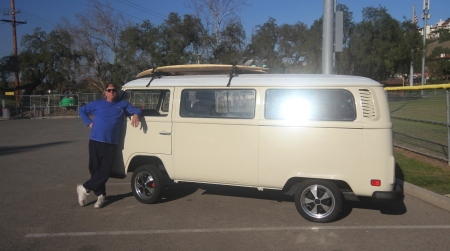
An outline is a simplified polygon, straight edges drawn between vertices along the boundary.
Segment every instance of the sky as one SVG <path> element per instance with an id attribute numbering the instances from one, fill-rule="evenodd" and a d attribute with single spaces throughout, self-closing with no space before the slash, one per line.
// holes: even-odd
<path id="1" fill-rule="evenodd" d="M 269 17 L 275 18 L 278 25 L 287 24 L 294 24 L 300 21 L 309 26 L 323 15 L 323 0 L 247 0 L 248 6 L 238 13 L 240 17 L 248 38 L 257 25 L 261 25 L 268 21 Z M 28 23 L 17 26 L 19 53 L 21 37 L 26 34 L 31 34 L 36 27 L 40 27 L 45 31 L 49 32 L 56 27 L 63 16 L 73 21 L 75 14 L 83 14 L 87 9 L 89 0 L 15 0 L 15 12 L 21 11 L 16 16 L 16 21 L 24 21 Z M 186 0 L 109 0 L 111 6 L 134 23 L 139 23 L 147 19 L 156 25 L 161 24 L 170 12 L 176 12 L 181 16 L 185 14 L 194 14 L 192 10 L 185 6 Z M 416 5 L 416 13 L 419 20 L 418 26 L 423 27 L 422 11 L 423 0 L 336 0 L 341 4 L 346 5 L 353 14 L 353 21 L 360 22 L 362 18 L 362 11 L 364 7 L 376 7 L 381 6 L 386 7 L 390 15 L 401 22 L 406 19 L 411 20 L 412 5 Z M 426 22 L 433 25 L 438 22 L 450 18 L 450 0 L 430 0 L 430 10 L 431 18 Z M 13 53 L 12 31 L 11 24 L 6 22 L 0 22 L 0 58 Z M 4 14 L 11 12 L 10 0 L 0 0 L 0 12 Z M 3 15 L 1 19 L 11 20 L 11 15 Z"/>

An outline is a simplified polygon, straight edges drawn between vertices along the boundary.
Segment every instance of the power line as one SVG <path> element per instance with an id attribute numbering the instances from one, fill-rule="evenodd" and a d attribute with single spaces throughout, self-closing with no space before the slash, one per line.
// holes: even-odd
<path id="1" fill-rule="evenodd" d="M 120 2 L 134 8 L 142 11 L 148 14 L 164 20 L 165 18 L 165 16 L 163 15 L 148 9 L 144 7 L 126 0 L 117 0 Z"/>
<path id="2" fill-rule="evenodd" d="M 113 8 L 109 6 L 103 4 L 99 2 L 98 3 L 98 4 L 111 9 L 115 11 L 131 17 L 139 20 L 144 21 L 143 19 L 139 18 L 136 17 L 123 12 Z"/>
<path id="3" fill-rule="evenodd" d="M 42 28 L 46 28 L 52 30 L 55 28 L 54 26 L 44 22 L 26 13 L 22 13 L 27 19 L 30 22 L 42 27 Z"/>
<path id="4" fill-rule="evenodd" d="M 24 10 L 22 10 L 22 14 L 23 13 L 27 15 L 32 15 L 32 16 L 37 18 L 38 19 L 43 21 L 44 22 L 49 24 L 53 26 L 57 26 L 59 24 L 48 19 L 41 17 L 37 15 Z"/>

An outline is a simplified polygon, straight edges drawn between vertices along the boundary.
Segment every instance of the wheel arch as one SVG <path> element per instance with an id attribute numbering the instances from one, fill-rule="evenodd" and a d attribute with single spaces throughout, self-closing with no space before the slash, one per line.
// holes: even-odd
<path id="1" fill-rule="evenodd" d="M 296 191 L 299 184 L 307 180 L 323 180 L 331 182 L 335 184 L 341 191 L 344 195 L 345 198 L 348 199 L 347 198 L 346 194 L 350 193 L 353 194 L 353 191 L 348 183 L 342 180 L 326 179 L 315 178 L 299 177 L 292 177 L 287 181 L 282 189 L 283 192 L 289 195 L 293 195 Z"/>
<path id="2" fill-rule="evenodd" d="M 153 165 L 159 168 L 163 173 L 165 175 L 169 176 L 164 164 L 161 159 L 155 156 L 135 155 L 131 160 L 128 166 L 127 171 L 128 172 L 133 172 L 139 167 L 143 165 Z"/>

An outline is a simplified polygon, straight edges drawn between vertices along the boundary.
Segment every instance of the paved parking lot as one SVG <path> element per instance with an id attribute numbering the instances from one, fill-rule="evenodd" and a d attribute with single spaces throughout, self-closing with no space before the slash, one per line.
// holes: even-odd
<path id="1" fill-rule="evenodd" d="M 0 120 L 0 165 L 1 169 L 0 186 L 1 233 L 0 250 L 244 250 L 448 250 L 450 230 L 450 213 L 406 194 L 404 203 L 388 204 L 377 204 L 366 202 L 350 203 L 338 221 L 328 224 L 316 224 L 306 221 L 297 213 L 292 198 L 277 191 L 266 190 L 261 193 L 255 189 L 188 183 L 171 184 L 160 203 L 152 205 L 141 204 L 132 195 L 128 178 L 123 180 L 112 179 L 107 183 L 108 203 L 102 210 L 94 209 L 95 196 L 88 197 L 90 203 L 85 207 L 79 207 L 74 186 L 88 179 L 87 162 L 87 147 L 89 132 L 80 119 L 53 119 L 49 120 Z"/>

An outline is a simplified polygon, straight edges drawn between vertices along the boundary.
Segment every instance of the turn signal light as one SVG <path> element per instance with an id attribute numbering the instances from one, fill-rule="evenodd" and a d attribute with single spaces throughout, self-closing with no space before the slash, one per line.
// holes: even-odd
<path id="1" fill-rule="evenodd" d="M 374 186 L 380 186 L 381 185 L 381 181 L 379 180 L 371 180 L 371 185 Z"/>

